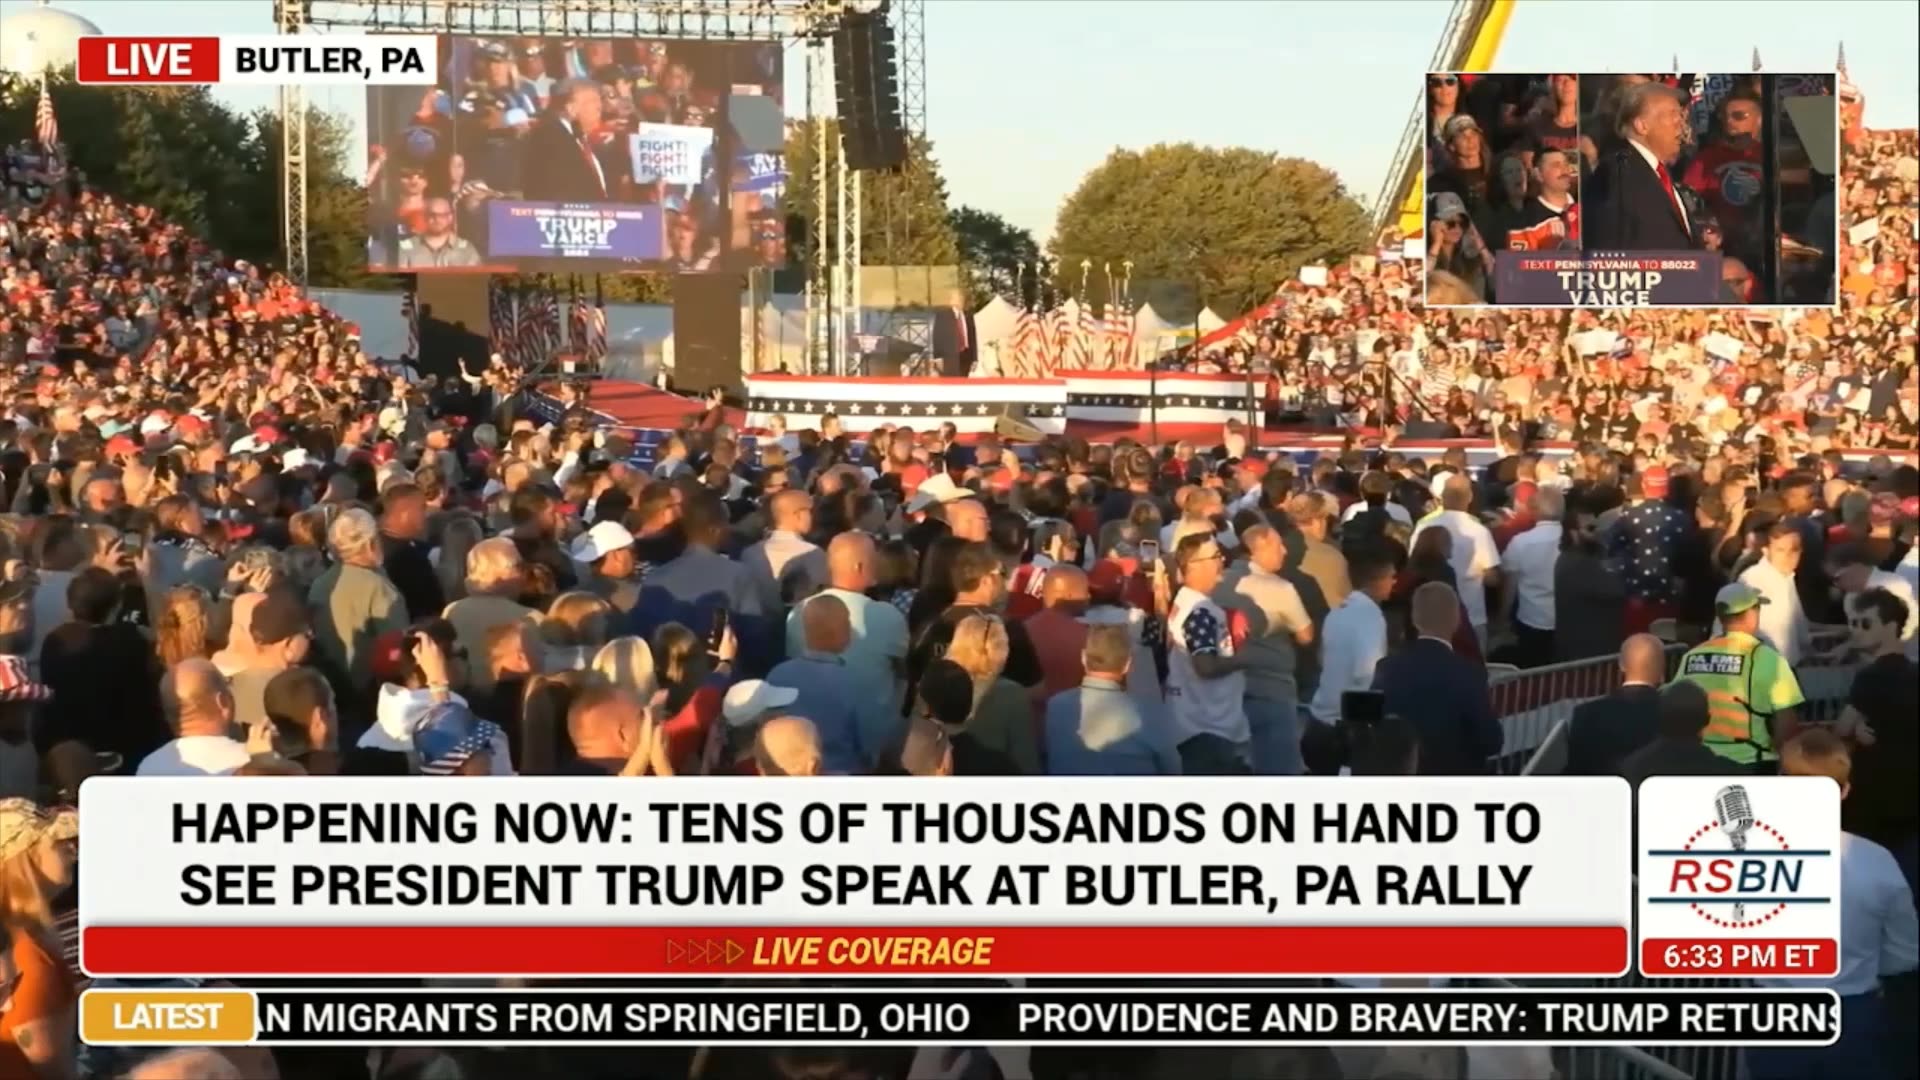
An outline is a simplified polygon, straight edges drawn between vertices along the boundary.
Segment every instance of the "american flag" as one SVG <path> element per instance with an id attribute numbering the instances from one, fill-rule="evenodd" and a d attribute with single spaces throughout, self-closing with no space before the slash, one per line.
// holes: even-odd
<path id="1" fill-rule="evenodd" d="M 420 332 L 415 288 L 411 286 L 403 293 L 401 313 L 406 326 L 407 339 L 403 357 L 410 359 L 419 359 Z"/>
<path id="2" fill-rule="evenodd" d="M 1044 337 L 1047 368 L 1044 374 L 1051 377 L 1053 371 L 1066 366 L 1073 328 L 1071 314 L 1062 302 L 1047 314 L 1048 323 Z"/>
<path id="3" fill-rule="evenodd" d="M 607 320 L 602 283 L 596 274 L 594 306 L 586 313 L 584 352 L 587 363 L 596 367 L 602 362 L 608 350 Z"/>
<path id="4" fill-rule="evenodd" d="M 567 323 L 568 328 L 565 338 L 565 348 L 570 351 L 583 351 L 586 335 L 586 301 L 581 291 L 578 276 L 572 276 L 569 280 L 570 290 L 569 313 Z"/>
<path id="5" fill-rule="evenodd" d="M 1017 318 L 1015 327 L 1009 339 L 1010 347 L 1002 366 L 1004 375 L 1016 378 L 1038 377 L 1046 368 L 1043 352 L 1044 331 L 1039 317 L 1032 308 L 1023 305 Z"/>
<path id="6" fill-rule="evenodd" d="M 517 344 L 522 364 L 531 368 L 546 361 L 561 337 L 557 301 L 549 282 L 520 304 L 520 315 L 517 325 Z"/>
<path id="7" fill-rule="evenodd" d="M 489 284 L 489 306 L 490 342 L 492 351 L 506 355 L 515 351 L 512 346 L 516 328 L 513 299 L 507 287 L 497 279 Z"/>
<path id="8" fill-rule="evenodd" d="M 1067 348 L 1062 363 L 1064 369 L 1074 371 L 1087 370 L 1092 366 L 1093 352 L 1099 331 L 1099 324 L 1089 303 L 1079 304 L 1078 324 L 1070 328 Z"/>
<path id="9" fill-rule="evenodd" d="M 40 90 L 35 117 L 36 136 L 48 152 L 53 152 L 57 147 L 59 139 L 58 127 L 47 79 L 43 72 L 40 83 Z"/>
<path id="10" fill-rule="evenodd" d="M 1135 337 L 1137 332 L 1137 314 L 1125 303 L 1115 307 L 1106 322 L 1106 366 L 1111 369 L 1128 370 L 1136 367 Z"/>

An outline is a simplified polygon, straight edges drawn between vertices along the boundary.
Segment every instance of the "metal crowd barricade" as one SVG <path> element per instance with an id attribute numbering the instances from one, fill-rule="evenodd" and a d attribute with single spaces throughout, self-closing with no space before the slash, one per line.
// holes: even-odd
<path id="1" fill-rule="evenodd" d="M 1502 752 L 1490 762 L 1495 775 L 1555 775 L 1565 768 L 1567 729 L 1576 705 L 1607 695 L 1619 687 L 1622 677 L 1616 656 L 1605 656 L 1517 671 L 1490 672 L 1490 693 L 1506 735 Z M 1831 724 L 1842 714 L 1857 666 L 1851 663 L 1810 662 L 1794 668 L 1806 702 L 1799 711 L 1804 724 Z M 1687 646 L 1673 643 L 1667 647 L 1667 677 L 1671 679 Z"/>
<path id="2" fill-rule="evenodd" d="M 1622 678 L 1617 657 L 1610 655 L 1516 671 L 1502 671 L 1490 674 L 1490 689 L 1494 711 L 1501 721 L 1506 736 L 1501 753 L 1491 762 L 1497 775 L 1553 774 L 1559 772 L 1565 763 L 1565 729 L 1576 705 L 1607 695 L 1619 686 Z M 1677 645 L 1669 646 L 1669 670 L 1670 674 L 1685 648 Z"/>

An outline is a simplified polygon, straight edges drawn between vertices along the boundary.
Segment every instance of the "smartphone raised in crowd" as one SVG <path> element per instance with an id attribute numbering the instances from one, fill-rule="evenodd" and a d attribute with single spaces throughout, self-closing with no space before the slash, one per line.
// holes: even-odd
<path id="1" fill-rule="evenodd" d="M 725 637 L 728 626 L 728 610 L 723 607 L 717 607 L 714 612 L 708 643 L 710 653 L 717 651 Z"/>
<path id="2" fill-rule="evenodd" d="M 1143 567 L 1150 569 L 1152 565 L 1158 563 L 1160 556 L 1160 547 L 1157 540 L 1142 540 L 1139 545 L 1139 552 Z"/>

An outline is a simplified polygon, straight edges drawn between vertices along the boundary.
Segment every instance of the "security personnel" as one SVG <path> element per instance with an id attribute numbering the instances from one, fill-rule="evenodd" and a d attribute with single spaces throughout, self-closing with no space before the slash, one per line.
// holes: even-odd
<path id="1" fill-rule="evenodd" d="M 1751 586 L 1736 582 L 1720 588 L 1714 604 L 1724 633 L 1691 650 L 1682 658 L 1676 679 L 1694 683 L 1707 693 L 1710 719 L 1702 742 L 1711 750 L 1734 763 L 1757 772 L 1769 772 L 1778 765 L 1775 747 L 1793 732 L 1804 697 L 1788 662 L 1776 649 L 1758 638 L 1759 608 L 1768 600 Z"/>

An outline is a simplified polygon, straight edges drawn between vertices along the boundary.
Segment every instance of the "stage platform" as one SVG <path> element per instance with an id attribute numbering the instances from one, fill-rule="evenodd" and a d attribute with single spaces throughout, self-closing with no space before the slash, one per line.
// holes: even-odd
<path id="1" fill-rule="evenodd" d="M 997 417 L 1009 410 L 1046 434 L 1084 438 L 1093 443 L 1113 443 L 1125 438 L 1156 447 L 1186 439 L 1205 450 L 1219 444 L 1227 421 L 1261 418 L 1260 430 L 1248 440 L 1262 452 L 1290 454 L 1303 460 L 1345 446 L 1349 432 L 1301 425 L 1278 426 L 1264 422 L 1266 387 L 1254 384 L 1251 415 L 1245 377 L 1176 374 L 1151 377 L 1139 372 L 1072 373 L 1053 380 L 874 378 L 869 379 L 749 375 L 747 409 L 727 408 L 726 421 L 742 435 L 743 450 L 753 458 L 756 438 L 772 415 L 781 415 L 793 432 L 817 427 L 822 416 L 834 413 L 855 442 L 887 424 L 925 431 L 953 422 L 962 442 L 971 442 L 992 431 Z M 628 380 L 595 380 L 588 401 L 607 428 L 626 434 L 635 444 L 635 464 L 651 468 L 655 447 L 676 429 L 695 425 L 705 410 L 701 401 Z M 1473 464 L 1489 464 L 1498 452 L 1488 439 L 1402 439 L 1394 447 L 1411 456 L 1432 458 L 1452 448 L 1464 449 Z M 1534 448 L 1549 458 L 1571 454 L 1571 443 L 1543 443 Z M 536 393 L 532 398 L 536 412 L 555 419 L 557 403 Z M 1848 460 L 1863 464 L 1878 453 L 1870 450 L 1842 450 Z M 1913 453 L 1894 453 L 1895 460 L 1914 461 Z"/>

